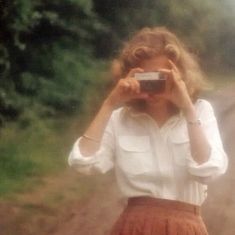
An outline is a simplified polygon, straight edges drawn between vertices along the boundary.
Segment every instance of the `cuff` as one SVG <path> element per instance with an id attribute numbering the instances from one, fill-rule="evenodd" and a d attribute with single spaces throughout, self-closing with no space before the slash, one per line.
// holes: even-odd
<path id="1" fill-rule="evenodd" d="M 68 162 L 69 165 L 71 166 L 78 165 L 82 166 L 94 164 L 97 160 L 93 155 L 89 156 L 83 156 L 80 151 L 79 147 L 79 143 L 81 138 L 81 136 L 74 144 L 72 149 L 69 155 Z"/>
<path id="2" fill-rule="evenodd" d="M 222 174 L 224 174 L 227 168 L 228 162 L 227 157 L 224 151 L 215 148 L 211 148 L 211 152 L 208 161 L 205 162 L 201 164 L 198 164 L 194 159 L 190 158 L 189 161 L 189 173 L 195 176 L 209 178 L 213 178 Z"/>

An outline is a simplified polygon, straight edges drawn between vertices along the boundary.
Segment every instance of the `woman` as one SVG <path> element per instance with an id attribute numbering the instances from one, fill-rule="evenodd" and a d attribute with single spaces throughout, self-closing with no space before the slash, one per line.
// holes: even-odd
<path id="1" fill-rule="evenodd" d="M 206 235 L 207 231 L 200 215 L 200 207 L 206 198 L 207 182 L 225 172 L 227 167 L 227 157 L 224 151 L 213 110 L 209 102 L 198 98 L 199 93 L 205 83 L 199 67 L 195 59 L 187 50 L 174 34 L 161 27 L 146 28 L 137 33 L 124 47 L 119 57 L 115 62 L 115 75 L 118 79 L 117 84 L 103 103 L 97 115 L 83 136 L 76 141 L 69 157 L 69 164 L 81 172 L 89 174 L 96 172 L 104 173 L 114 168 L 118 185 L 124 197 L 128 198 L 128 204 L 112 229 L 111 235 L 182 235 L 187 234 Z M 157 71 L 166 77 L 165 89 L 161 93 L 141 91 L 140 82 L 135 79 L 135 73 L 152 72 Z"/>

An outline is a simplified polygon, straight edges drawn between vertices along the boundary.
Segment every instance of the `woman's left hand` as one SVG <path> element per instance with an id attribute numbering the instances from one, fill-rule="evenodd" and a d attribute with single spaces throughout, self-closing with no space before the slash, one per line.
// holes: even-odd
<path id="1" fill-rule="evenodd" d="M 161 94 L 158 95 L 170 101 L 175 104 L 178 108 L 182 109 L 186 109 L 192 105 L 192 102 L 190 96 L 189 96 L 187 88 L 184 81 L 182 80 L 180 72 L 176 65 L 170 60 L 169 61 L 169 62 L 171 66 L 171 70 L 165 69 L 160 69 L 159 72 L 161 72 L 167 75 L 165 92 Z"/>

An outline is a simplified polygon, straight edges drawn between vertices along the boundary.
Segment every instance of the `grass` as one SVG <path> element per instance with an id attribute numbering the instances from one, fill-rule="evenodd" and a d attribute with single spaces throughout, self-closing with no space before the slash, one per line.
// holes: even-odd
<path id="1" fill-rule="evenodd" d="M 91 119 L 91 115 L 87 115 L 95 111 L 91 110 L 95 107 L 91 105 L 84 112 L 76 113 L 71 116 L 67 115 L 57 116 L 57 118 L 49 119 L 41 119 L 35 116 L 31 120 L 31 124 L 26 127 L 22 127 L 21 123 L 8 123 L 5 127 L 1 129 L 0 135 L 1 139 L 0 148 L 0 198 L 8 198 L 19 192 L 29 191 L 43 183 L 43 178 L 59 174 L 64 171 L 68 166 L 67 161 L 68 155 L 74 141 L 86 127 L 87 119 Z"/>
<path id="2" fill-rule="evenodd" d="M 0 197 L 11 192 L 24 190 L 34 183 L 39 183 L 42 176 L 49 173 L 52 174 L 65 167 L 66 161 L 66 156 L 68 152 L 68 138 L 64 138 L 64 129 L 68 125 L 64 119 L 62 120 L 43 120 L 45 121 L 37 120 L 29 127 L 23 130 L 15 123 L 8 124 L 5 128 L 1 130 L 1 139 L 0 150 L 1 154 L 0 161 Z"/>

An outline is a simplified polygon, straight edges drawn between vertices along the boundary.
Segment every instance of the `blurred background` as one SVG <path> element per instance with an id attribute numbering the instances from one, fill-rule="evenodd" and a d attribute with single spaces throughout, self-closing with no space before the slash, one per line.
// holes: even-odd
<path id="1" fill-rule="evenodd" d="M 67 166 L 67 157 L 73 143 L 91 120 L 109 89 L 112 82 L 109 72 L 110 63 L 118 53 L 124 41 L 137 30 L 146 26 L 166 26 L 181 38 L 189 49 L 200 58 L 200 63 L 206 75 L 214 85 L 214 90 L 205 95 L 218 105 L 219 120 L 224 121 L 222 113 L 230 116 L 234 102 L 225 108 L 224 104 L 235 99 L 231 87 L 235 79 L 235 1 L 231 0 L 121 0 L 4 0 L 0 0 L 0 160 L 0 216 L 4 218 L 0 223 L 0 235 L 15 234 L 54 234 L 58 227 L 59 221 L 69 220 L 79 212 L 86 201 L 88 206 L 89 195 L 102 191 L 97 184 L 106 187 L 114 182 L 112 176 L 93 179 L 71 173 Z M 233 215 L 227 216 L 221 206 L 219 220 L 212 220 L 218 210 L 212 213 L 204 212 L 211 235 L 229 235 L 235 234 L 231 220 Z M 226 190 L 233 188 L 233 178 L 227 178 L 230 183 L 223 193 L 209 201 L 210 209 L 226 196 L 222 204 L 232 207 L 234 202 Z M 83 221 L 84 231 L 76 234 L 104 234 L 104 230 L 91 233 Z M 218 184 L 211 189 L 214 194 L 218 193 Z M 76 205 L 77 209 L 71 216 L 71 205 Z M 219 223 L 226 223 L 227 231 L 223 230 Z M 101 192 L 100 199 L 107 200 Z M 228 93 L 225 86 L 230 87 Z M 226 133 L 221 135 L 226 139 Z M 119 213 L 114 211 L 113 216 Z M 227 129 L 232 130 L 230 125 Z"/>

